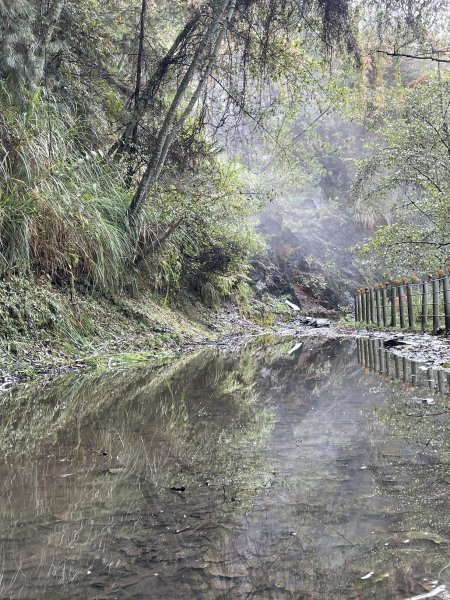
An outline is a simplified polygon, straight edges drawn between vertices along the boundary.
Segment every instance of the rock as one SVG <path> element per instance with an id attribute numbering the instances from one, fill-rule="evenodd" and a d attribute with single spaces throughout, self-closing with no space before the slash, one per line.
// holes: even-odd
<path id="1" fill-rule="evenodd" d="M 302 316 L 299 316 L 297 320 L 299 324 L 308 325 L 313 321 L 315 320 L 310 317 Z"/>
<path id="2" fill-rule="evenodd" d="M 304 325 L 316 328 L 326 327 L 330 327 L 331 326 L 331 322 L 327 319 L 321 318 L 316 318 L 303 316 L 299 316 L 301 317 L 298 317 L 298 323 Z"/>
<path id="3" fill-rule="evenodd" d="M 0 392 L 7 391 L 9 391 L 13 386 L 14 388 L 14 382 L 12 381 L 5 381 L 4 383 L 0 384 Z"/>
<path id="4" fill-rule="evenodd" d="M 292 310 L 296 311 L 300 311 L 300 307 L 293 303 L 288 300 L 285 300 L 285 302 Z"/>
<path id="5" fill-rule="evenodd" d="M 290 355 L 292 354 L 302 347 L 303 343 L 304 342 L 298 342 L 288 351 L 288 355 Z"/>
<path id="6" fill-rule="evenodd" d="M 385 340 L 382 345 L 386 348 L 390 348 L 400 346 L 404 346 L 408 344 L 404 341 L 400 339 L 396 338 L 393 339 Z"/>
<path id="7" fill-rule="evenodd" d="M 311 326 L 316 326 L 317 319 L 312 317 L 305 316 L 301 316 L 299 317 L 298 318 L 298 322 L 301 324 Z"/>
<path id="8" fill-rule="evenodd" d="M 319 318 L 314 320 L 316 321 L 311 325 L 316 328 L 325 327 L 329 327 L 331 326 L 331 322 L 329 320 L 321 318 Z"/>

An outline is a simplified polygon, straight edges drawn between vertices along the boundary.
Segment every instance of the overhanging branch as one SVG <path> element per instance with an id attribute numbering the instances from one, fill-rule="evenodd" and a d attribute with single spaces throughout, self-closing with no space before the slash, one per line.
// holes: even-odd
<path id="1" fill-rule="evenodd" d="M 433 51 L 429 54 L 418 54 L 416 55 L 407 53 L 399 52 L 395 50 L 391 52 L 384 50 L 379 49 L 375 51 L 378 52 L 376 53 L 394 57 L 400 57 L 413 59 L 424 60 L 428 60 L 441 63 L 450 63 L 450 59 L 441 58 L 440 55 L 442 53 L 448 53 L 448 51 Z"/>

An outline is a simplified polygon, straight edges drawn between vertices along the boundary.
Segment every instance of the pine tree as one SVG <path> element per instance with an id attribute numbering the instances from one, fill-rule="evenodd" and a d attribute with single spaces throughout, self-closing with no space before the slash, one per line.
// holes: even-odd
<path id="1" fill-rule="evenodd" d="M 54 0 L 50 2 L 43 3 L 36 0 L 0 0 L 0 77 L 10 80 L 12 89 L 22 91 L 22 83 L 27 90 L 39 84 L 44 74 L 47 52 L 52 48 L 52 38 L 59 21 L 66 0 Z"/>
<path id="2" fill-rule="evenodd" d="M 15 88 L 22 83 L 33 83 L 37 80 L 41 62 L 38 58 L 38 44 L 36 33 L 37 12 L 34 3 L 29 0 L 0 0 L 0 76 L 4 79 L 8 79 L 11 83 L 11 88 Z"/>

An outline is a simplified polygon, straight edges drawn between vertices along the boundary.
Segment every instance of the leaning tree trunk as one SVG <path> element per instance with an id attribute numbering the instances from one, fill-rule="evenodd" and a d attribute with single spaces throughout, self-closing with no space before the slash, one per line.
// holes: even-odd
<path id="1" fill-rule="evenodd" d="M 142 77 L 142 66 L 144 55 L 145 22 L 147 7 L 147 0 L 142 0 L 141 5 L 138 48 L 136 66 L 136 72 L 135 87 L 133 96 L 134 114 L 137 112 L 140 98 Z M 133 157 L 136 152 L 137 137 L 138 129 L 138 122 L 135 122 L 131 132 L 130 145 L 130 154 L 128 158 L 127 185 L 130 185 L 133 177 Z"/>
<path id="2" fill-rule="evenodd" d="M 176 136 L 184 125 L 186 120 L 191 113 L 205 86 L 211 69 L 216 59 L 229 23 L 233 16 L 237 0 L 222 0 L 213 17 L 195 52 L 191 62 L 179 86 L 159 132 L 155 151 L 142 177 L 135 195 L 128 210 L 129 219 L 131 226 L 135 223 L 142 209 L 149 191 L 155 185 L 158 180 L 171 146 Z M 207 63 L 201 74 L 196 88 L 178 120 L 175 119 L 182 100 L 200 67 L 207 47 L 211 46 Z"/>
<path id="3" fill-rule="evenodd" d="M 55 0 L 52 4 L 48 6 L 46 12 L 41 12 L 40 19 L 40 29 L 39 33 L 41 34 L 39 57 L 38 59 L 39 63 L 35 84 L 38 86 L 45 74 L 48 48 L 51 42 L 54 32 L 58 25 L 66 0 Z"/>
<path id="4" fill-rule="evenodd" d="M 140 18 L 140 24 L 139 39 L 137 59 L 136 70 L 136 77 L 134 95 L 134 107 L 136 112 L 139 103 L 141 87 L 142 73 L 142 66 L 144 51 L 145 25 L 145 21 L 147 9 L 147 0 L 142 0 Z"/>
<path id="5" fill-rule="evenodd" d="M 118 141 L 111 148 L 109 153 L 117 160 L 129 151 L 132 143 L 134 132 L 137 131 L 139 124 L 146 111 L 148 106 L 158 89 L 170 66 L 177 60 L 178 52 L 188 40 L 191 34 L 197 26 L 200 20 L 201 13 L 197 9 L 183 29 L 176 38 L 165 56 L 159 62 L 154 72 L 139 95 L 138 101 L 134 103 L 133 113 L 129 122 L 125 130 Z"/>

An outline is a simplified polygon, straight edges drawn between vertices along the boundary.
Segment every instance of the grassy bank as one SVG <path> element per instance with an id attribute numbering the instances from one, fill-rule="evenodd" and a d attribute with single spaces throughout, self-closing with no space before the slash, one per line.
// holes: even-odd
<path id="1" fill-rule="evenodd" d="M 127 165 L 107 155 L 112 142 L 100 127 L 95 136 L 85 115 L 79 114 L 79 107 L 68 106 L 37 88 L 33 94 L 24 91 L 23 103 L 16 100 L 7 81 L 0 81 L 0 372 L 32 376 L 43 369 L 108 362 L 113 355 L 116 362 L 149 359 L 161 360 L 182 345 L 214 338 L 226 332 L 253 326 L 231 309 L 227 318 L 221 308 L 228 303 L 263 323 L 273 320 L 261 306 L 256 308 L 249 285 L 250 257 L 264 250 L 264 239 L 253 230 L 252 219 L 260 200 L 244 194 L 241 167 L 221 157 L 198 161 L 195 178 L 177 165 L 154 192 L 138 220 L 131 224 L 127 213 L 134 187 L 126 176 Z"/>
<path id="2" fill-rule="evenodd" d="M 169 304 L 164 297 L 147 291 L 133 294 L 104 295 L 65 291 L 53 285 L 45 277 L 37 280 L 16 277 L 0 281 L 0 375 L 5 383 L 11 377 L 32 377 L 44 372 L 59 371 L 69 368 L 117 366 L 143 361 L 164 362 L 187 346 L 214 340 L 233 333 L 257 332 L 281 319 L 288 319 L 292 314 L 280 303 L 270 299 L 267 303 L 254 301 L 247 311 L 239 312 L 235 304 L 225 304 L 219 309 L 209 308 L 194 298 L 185 297 L 183 302 Z"/>

